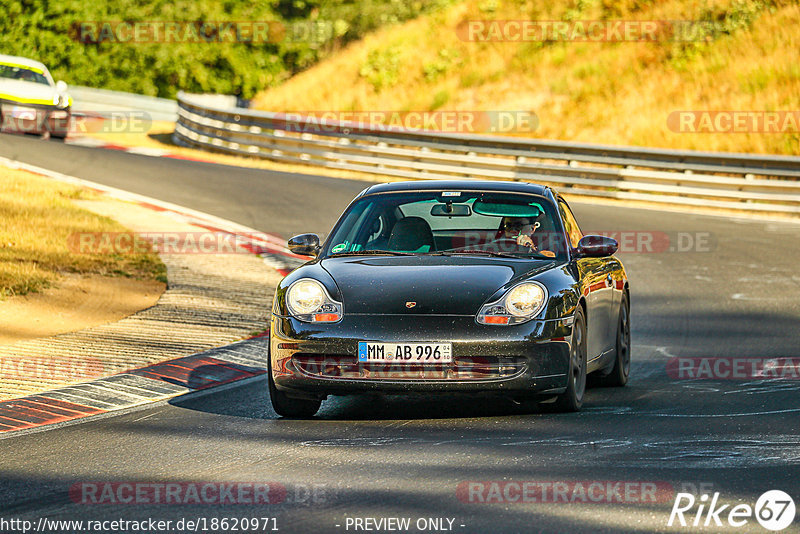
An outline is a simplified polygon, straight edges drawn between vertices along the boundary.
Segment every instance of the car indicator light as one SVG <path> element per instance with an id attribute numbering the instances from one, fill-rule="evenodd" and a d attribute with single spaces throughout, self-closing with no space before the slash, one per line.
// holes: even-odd
<path id="1" fill-rule="evenodd" d="M 509 320 L 509 316 L 484 316 L 481 321 L 488 324 L 508 324 Z"/>
<path id="2" fill-rule="evenodd" d="M 341 316 L 335 313 L 319 313 L 314 315 L 314 322 L 334 322 L 339 320 Z"/>

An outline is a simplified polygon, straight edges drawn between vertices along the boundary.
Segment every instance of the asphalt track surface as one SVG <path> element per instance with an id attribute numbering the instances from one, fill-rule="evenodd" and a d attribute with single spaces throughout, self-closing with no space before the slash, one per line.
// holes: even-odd
<path id="1" fill-rule="evenodd" d="M 666 365 L 669 357 L 797 358 L 800 335 L 800 225 L 576 203 L 572 204 L 583 230 L 666 232 L 675 246 L 679 232 L 706 240 L 708 251 L 621 252 L 632 286 L 633 375 L 627 388 L 589 390 L 583 413 L 553 414 L 535 407 L 519 407 L 504 399 L 452 397 L 341 397 L 328 400 L 314 421 L 281 420 L 270 408 L 263 378 L 135 411 L 0 440 L 0 518 L 85 520 L 274 517 L 281 532 L 356 532 L 353 518 L 411 518 L 412 533 L 419 518 L 451 518 L 454 532 L 610 532 L 695 531 L 696 527 L 666 527 L 676 491 L 720 492 L 719 503 L 754 505 L 764 490 L 783 489 L 800 505 L 800 380 L 685 380 L 668 375 Z M 0 134 L 0 155 L 181 205 L 284 236 L 307 231 L 326 233 L 350 199 L 368 184 L 362 182 L 134 155 Z M 93 482 L 276 482 L 287 488 L 284 502 L 265 505 L 81 504 L 71 500 L 68 489 L 76 483 Z M 466 481 L 629 481 L 665 483 L 672 491 L 658 502 L 598 502 L 474 503 L 456 491 Z M 705 531 L 766 532 L 752 517 L 744 528 L 710 527 Z M 800 532 L 800 516 L 786 531 Z M 685 515 L 691 525 L 697 506 Z"/>

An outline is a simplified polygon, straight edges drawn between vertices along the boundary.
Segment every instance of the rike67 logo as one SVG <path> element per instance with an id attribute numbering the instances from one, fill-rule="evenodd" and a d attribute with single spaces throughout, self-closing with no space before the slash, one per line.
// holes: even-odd
<path id="1" fill-rule="evenodd" d="M 781 531 L 791 525 L 795 518 L 796 508 L 793 499 L 785 492 L 778 490 L 770 490 L 761 495 L 756 502 L 754 507 L 748 504 L 723 504 L 719 502 L 720 492 L 715 492 L 709 501 L 709 494 L 702 494 L 698 500 L 692 493 L 677 493 L 667 526 L 690 527 L 743 527 L 747 525 L 754 519 L 764 528 L 773 531 Z"/>

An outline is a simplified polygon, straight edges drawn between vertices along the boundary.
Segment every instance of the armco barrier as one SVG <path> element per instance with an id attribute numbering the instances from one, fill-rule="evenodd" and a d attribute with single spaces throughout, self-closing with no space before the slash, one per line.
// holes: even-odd
<path id="1" fill-rule="evenodd" d="M 68 90 L 74 101 L 72 111 L 76 114 L 88 114 L 97 113 L 135 111 L 146 112 L 151 120 L 174 122 L 177 118 L 178 105 L 175 100 L 147 96 L 129 93 L 77 86 L 70 86 Z"/>
<path id="2" fill-rule="evenodd" d="M 474 178 L 530 181 L 555 185 L 565 193 L 683 205 L 694 205 L 752 211 L 800 214 L 800 157 L 689 151 L 594 145 L 535 139 L 386 129 L 344 122 L 308 123 L 294 119 L 287 121 L 286 115 L 234 107 L 220 107 L 203 96 L 180 93 L 178 97 L 178 119 L 173 136 L 176 144 L 279 161 L 350 170 L 411 179 L 439 179 Z"/>

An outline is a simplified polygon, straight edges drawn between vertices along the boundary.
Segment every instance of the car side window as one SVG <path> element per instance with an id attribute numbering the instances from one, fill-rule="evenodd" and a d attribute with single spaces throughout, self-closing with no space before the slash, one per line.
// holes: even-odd
<path id="1" fill-rule="evenodd" d="M 559 199 L 558 205 L 565 228 L 567 234 L 569 238 L 572 248 L 577 248 L 579 242 L 583 235 L 570 209 L 563 200 Z"/>

